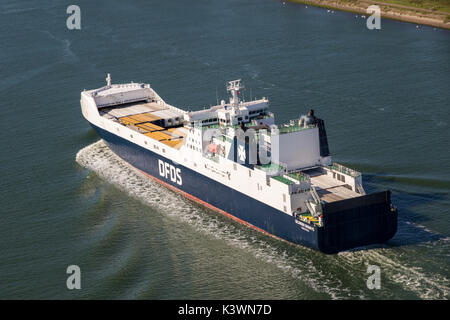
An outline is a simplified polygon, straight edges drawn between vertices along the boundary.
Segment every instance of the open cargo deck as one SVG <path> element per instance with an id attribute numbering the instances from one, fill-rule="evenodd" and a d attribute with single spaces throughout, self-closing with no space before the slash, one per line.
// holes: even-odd
<path id="1" fill-rule="evenodd" d="M 309 169 L 302 172 L 310 177 L 311 183 L 316 189 L 318 196 L 319 194 L 320 199 L 327 203 L 338 201 L 351 198 L 360 197 L 360 194 L 352 190 L 351 186 L 344 182 L 334 179 L 319 169 Z"/>
<path id="2" fill-rule="evenodd" d="M 154 102 L 143 102 L 139 103 L 135 103 L 112 106 L 100 109 L 99 111 L 101 116 L 117 122 L 161 143 L 165 144 L 170 147 L 178 149 L 185 143 L 185 138 L 187 134 L 187 129 L 182 124 L 182 114 L 170 108 L 166 107 Z"/>

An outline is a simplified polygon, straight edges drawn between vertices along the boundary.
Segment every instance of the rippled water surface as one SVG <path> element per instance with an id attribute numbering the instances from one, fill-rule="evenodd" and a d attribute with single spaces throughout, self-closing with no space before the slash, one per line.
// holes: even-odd
<path id="1" fill-rule="evenodd" d="M 21 2 L 5 0 L 0 3 L 0 58 L 1 134 L 0 298 L 28 298 L 219 299 L 232 298 L 299 299 L 449 299 L 450 181 L 449 115 L 450 99 L 450 32 L 382 19 L 382 30 L 367 31 L 364 19 L 351 14 L 268 0 L 156 1 L 80 1 L 82 30 L 66 29 L 66 7 L 71 4 L 63 1 L 37 1 Z M 225 97 L 225 81 L 242 78 L 247 87 L 246 95 L 269 98 L 278 123 L 297 117 L 312 107 L 326 122 L 330 148 L 335 160 L 362 171 L 366 189 L 371 192 L 390 188 L 399 211 L 399 229 L 395 237 L 386 244 L 328 255 L 273 239 L 201 207 L 141 175 L 109 151 L 81 115 L 79 103 L 80 90 L 102 86 L 107 72 L 112 74 L 113 82 L 149 82 L 167 102 L 183 108 L 200 109 L 216 102 L 216 90 L 220 99 Z M 82 290 L 70 291 L 66 288 L 66 267 L 73 263 L 82 269 Z M 381 267 L 381 290 L 369 290 L 366 285 L 368 264 Z"/>

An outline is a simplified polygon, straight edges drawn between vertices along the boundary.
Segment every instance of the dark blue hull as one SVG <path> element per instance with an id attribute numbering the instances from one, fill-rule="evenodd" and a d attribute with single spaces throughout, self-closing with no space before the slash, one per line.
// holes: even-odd
<path id="1" fill-rule="evenodd" d="M 295 220 L 295 218 L 237 191 L 157 154 L 141 147 L 107 131 L 93 125 L 93 127 L 114 153 L 136 168 L 168 186 L 184 193 L 190 198 L 228 215 L 255 228 L 290 242 L 303 245 L 328 253 L 336 252 L 357 246 L 386 241 L 394 235 L 372 235 L 368 238 L 357 236 L 350 236 L 350 241 L 345 240 L 342 244 L 327 238 L 336 234 L 336 228 L 330 220 L 330 225 L 334 227 L 329 233 L 325 228 L 305 224 Z M 168 176 L 161 176 L 158 160 L 162 161 L 179 170 L 182 178 L 182 183 Z M 395 218 L 395 231 L 396 229 L 396 216 Z"/>

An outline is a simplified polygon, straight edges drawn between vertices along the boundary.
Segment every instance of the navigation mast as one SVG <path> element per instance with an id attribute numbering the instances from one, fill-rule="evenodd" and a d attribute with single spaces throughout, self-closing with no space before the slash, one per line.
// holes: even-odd
<path id="1" fill-rule="evenodd" d="M 241 84 L 241 78 L 237 80 L 229 81 L 227 85 L 227 91 L 231 93 L 230 102 L 231 105 L 235 110 L 237 114 L 239 110 L 238 106 L 240 101 L 238 95 L 240 91 L 241 90 L 246 88 Z"/>

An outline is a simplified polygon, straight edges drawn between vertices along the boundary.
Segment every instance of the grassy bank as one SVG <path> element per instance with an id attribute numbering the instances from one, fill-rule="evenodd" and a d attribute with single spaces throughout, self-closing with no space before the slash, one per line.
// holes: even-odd
<path id="1" fill-rule="evenodd" d="M 386 0 L 382 2 L 388 3 L 407 6 L 414 8 L 418 8 L 427 10 L 438 11 L 449 14 L 450 16 L 450 0 L 417 0 L 413 1 L 409 0 Z"/>
<path id="2" fill-rule="evenodd" d="M 290 0 L 290 1 L 328 8 L 359 13 L 366 14 L 366 8 L 371 5 L 375 4 L 380 6 L 382 17 L 420 24 L 428 25 L 441 28 L 450 29 L 450 0 L 387 0 L 381 1 L 359 0 Z"/>

